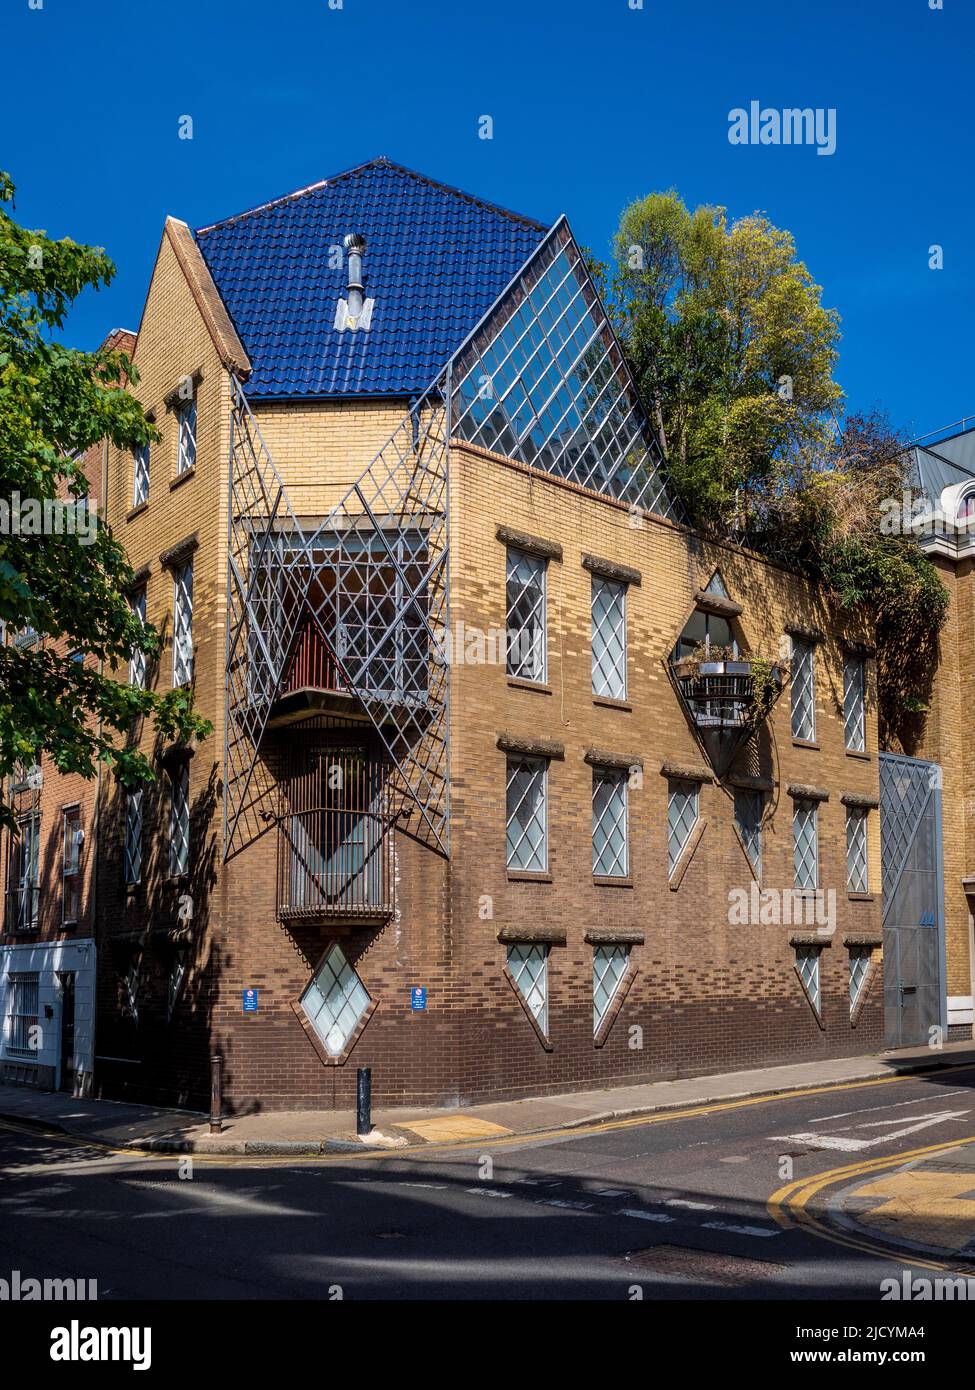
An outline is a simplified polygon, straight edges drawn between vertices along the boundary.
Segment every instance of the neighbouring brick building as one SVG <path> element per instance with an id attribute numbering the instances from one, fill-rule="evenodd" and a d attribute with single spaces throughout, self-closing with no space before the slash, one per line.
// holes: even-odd
<path id="1" fill-rule="evenodd" d="M 100 1093 L 196 1106 L 206 1102 L 210 1055 L 222 1057 L 227 1102 L 241 1109 L 351 1105 L 357 1066 L 370 1066 L 378 1102 L 467 1102 L 879 1049 L 884 1040 L 880 788 L 872 633 L 850 624 L 803 578 L 733 545 L 704 540 L 682 524 L 610 325 L 565 219 L 547 227 L 380 160 L 196 232 L 167 220 L 134 350 L 139 397 L 162 439 L 140 458 L 105 451 L 106 512 L 137 573 L 132 601 L 166 638 L 157 670 L 137 661 L 119 678 L 190 687 L 215 732 L 198 747 L 162 746 L 137 729 L 161 776 L 135 794 L 104 778 L 97 790 L 98 848 L 84 859 L 97 886 L 98 1010 L 93 1082 Z M 971 966 L 959 934 L 954 980 Z M 9 928 L 2 949 L 25 949 Z"/>
<path id="2" fill-rule="evenodd" d="M 4 837 L 3 858 L 4 911 L 0 937 L 0 1079 L 88 1093 L 94 1072 L 95 1025 L 98 813 L 101 781 L 57 772 L 46 759 L 41 765 L 22 767 L 7 785 L 7 797 L 17 821 L 17 835 Z M 89 450 L 81 461 L 88 488 L 88 502 L 94 513 L 103 507 L 108 450 L 104 444 Z M 35 631 L 3 634 L 3 640 L 17 647 L 31 647 L 41 639 Z M 116 331 L 106 345 L 131 353 L 135 335 Z M 70 655 L 61 643 L 60 655 Z"/>

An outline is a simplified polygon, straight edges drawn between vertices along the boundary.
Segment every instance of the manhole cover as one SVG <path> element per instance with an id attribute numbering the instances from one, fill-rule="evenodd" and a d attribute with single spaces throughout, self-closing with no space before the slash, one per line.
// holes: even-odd
<path id="1" fill-rule="evenodd" d="M 625 1257 L 628 1262 L 650 1272 L 708 1281 L 714 1283 L 733 1285 L 766 1280 L 786 1271 L 786 1266 L 772 1262 L 671 1245 L 659 1245 L 645 1250 L 628 1253 Z"/>

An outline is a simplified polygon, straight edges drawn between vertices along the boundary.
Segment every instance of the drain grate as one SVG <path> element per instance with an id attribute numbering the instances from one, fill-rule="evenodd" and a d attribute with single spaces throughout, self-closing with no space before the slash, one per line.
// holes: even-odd
<path id="1" fill-rule="evenodd" d="M 764 1281 L 787 1271 L 786 1266 L 773 1262 L 679 1246 L 662 1244 L 644 1250 L 628 1253 L 625 1257 L 627 1262 L 649 1272 L 702 1280 L 713 1283 L 732 1285 Z"/>

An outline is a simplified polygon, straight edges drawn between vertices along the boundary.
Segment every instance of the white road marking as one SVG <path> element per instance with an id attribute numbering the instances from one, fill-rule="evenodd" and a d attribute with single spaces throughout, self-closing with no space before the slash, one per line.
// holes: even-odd
<path id="1" fill-rule="evenodd" d="M 508 1198 L 512 1196 L 512 1193 L 482 1186 L 480 1187 L 470 1187 L 464 1190 L 470 1194 L 495 1198 Z"/>
<path id="2" fill-rule="evenodd" d="M 767 1238 L 783 1234 L 780 1229 L 737 1224 L 718 1220 L 702 1223 L 702 1228 L 726 1231 L 738 1234 Z"/>
<path id="3" fill-rule="evenodd" d="M 638 1209 L 620 1209 L 615 1214 L 637 1219 L 661 1223 L 673 1223 L 675 1219 L 662 1213 L 656 1213 Z"/>
<path id="4" fill-rule="evenodd" d="M 681 1199 L 670 1199 L 665 1202 L 666 1206 L 679 1207 L 694 1210 L 710 1211 L 715 1209 L 715 1205 L 687 1200 Z"/>
<path id="5" fill-rule="evenodd" d="M 536 1204 L 565 1209 L 583 1211 L 592 1210 L 593 1204 L 579 1201 L 562 1199 L 553 1199 L 537 1199 Z"/>
<path id="6" fill-rule="evenodd" d="M 886 1111 L 906 1106 L 922 1104 L 930 1104 L 932 1099 L 929 1094 L 906 1101 L 886 1103 L 882 1105 L 825 1116 L 810 1121 L 811 1124 L 819 1124 L 834 1120 L 853 1117 L 869 1113 L 874 1113 L 878 1111 Z"/>
<path id="7" fill-rule="evenodd" d="M 969 1110 L 936 1112 L 919 1117 L 909 1124 L 885 1134 L 866 1139 L 858 1139 L 850 1135 L 823 1135 L 810 1131 L 787 1135 L 770 1136 L 776 1142 L 807 1144 L 814 1148 L 854 1152 L 888 1142 L 947 1121 L 963 1119 L 969 1115 Z M 848 1127 L 855 1129 L 885 1128 L 889 1125 L 900 1124 L 900 1120 L 889 1120 Z"/>

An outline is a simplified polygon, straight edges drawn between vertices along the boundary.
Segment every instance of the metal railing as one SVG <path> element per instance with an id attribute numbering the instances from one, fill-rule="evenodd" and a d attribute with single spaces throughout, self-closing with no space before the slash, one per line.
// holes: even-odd
<path id="1" fill-rule="evenodd" d="M 277 907 L 279 919 L 331 917 L 335 918 L 384 919 L 392 915 L 394 908 L 393 833 L 382 817 L 374 813 L 316 809 L 285 817 L 279 827 Z"/>

